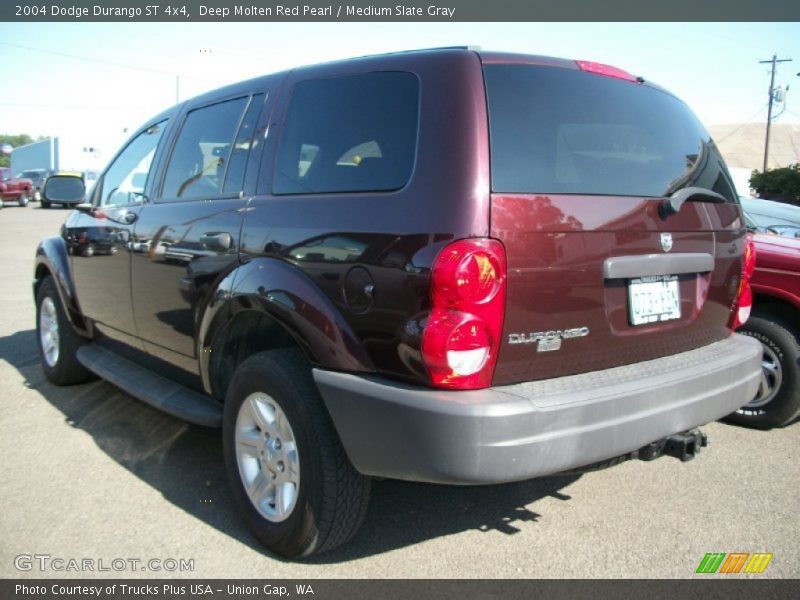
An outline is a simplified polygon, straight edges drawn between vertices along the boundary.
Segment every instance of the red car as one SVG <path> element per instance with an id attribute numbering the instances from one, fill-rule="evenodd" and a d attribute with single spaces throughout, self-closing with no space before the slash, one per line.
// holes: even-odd
<path id="1" fill-rule="evenodd" d="M 763 350 L 761 383 L 758 392 L 752 401 L 730 416 L 729 420 L 746 426 L 765 429 L 789 423 L 800 414 L 800 294 L 800 239 L 768 234 L 753 234 L 756 251 L 756 267 L 751 282 L 754 298 L 752 315 L 739 332 L 754 337 L 762 343 Z"/>
<path id="2" fill-rule="evenodd" d="M 4 201 L 17 201 L 20 207 L 26 206 L 33 194 L 33 182 L 29 179 L 17 178 L 11 168 L 0 168 L 0 200 Z"/>

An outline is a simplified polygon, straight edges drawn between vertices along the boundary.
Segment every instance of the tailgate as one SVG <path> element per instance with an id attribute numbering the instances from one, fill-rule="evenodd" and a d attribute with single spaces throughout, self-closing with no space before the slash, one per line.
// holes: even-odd
<path id="1" fill-rule="evenodd" d="M 567 68 L 526 65 L 486 64 L 485 71 L 490 122 L 492 178 L 491 235 L 504 243 L 508 261 L 507 302 L 502 344 L 494 378 L 495 385 L 594 371 L 687 351 L 727 337 L 730 308 L 737 291 L 744 231 L 739 207 L 725 165 L 704 129 L 684 104 L 662 90 L 642 84 Z M 687 186 L 710 189 L 726 198 L 727 203 L 686 202 L 676 214 L 662 219 L 658 211 L 663 198 Z"/>

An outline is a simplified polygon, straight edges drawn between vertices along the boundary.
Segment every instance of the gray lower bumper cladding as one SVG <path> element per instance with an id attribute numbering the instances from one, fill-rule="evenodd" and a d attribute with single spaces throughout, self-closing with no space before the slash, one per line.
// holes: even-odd
<path id="1" fill-rule="evenodd" d="M 725 340 L 695 350 L 642 363 L 571 376 L 474 391 L 450 391 L 411 386 L 380 378 L 315 369 L 313 375 L 350 459 L 359 471 L 368 475 L 416 481 L 455 484 L 482 484 L 521 480 L 572 469 L 632 452 L 651 442 L 721 418 L 747 403 L 755 395 L 760 375 L 761 345 L 751 338 L 735 334 Z"/>

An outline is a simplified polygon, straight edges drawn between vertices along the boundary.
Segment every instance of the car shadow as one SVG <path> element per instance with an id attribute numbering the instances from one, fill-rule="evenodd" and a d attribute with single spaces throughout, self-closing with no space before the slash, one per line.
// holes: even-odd
<path id="1" fill-rule="evenodd" d="M 266 553 L 238 516 L 227 482 L 222 455 L 221 431 L 189 424 L 156 410 L 103 381 L 67 387 L 57 387 L 46 380 L 39 364 L 34 329 L 0 338 L 0 358 L 16 368 L 27 386 L 61 412 L 68 424 L 89 434 L 100 449 L 117 463 L 160 492 L 165 499 L 188 513 L 252 548 Z M 494 486 L 467 487 L 421 484 L 387 480 L 374 481 L 369 511 L 362 529 L 350 543 L 338 550 L 307 560 L 307 564 L 339 563 L 386 552 L 435 538 L 470 530 L 518 535 L 527 524 L 537 522 L 542 516 L 530 507 L 545 496 L 569 500 L 560 490 L 578 479 L 579 475 L 569 475 Z"/>

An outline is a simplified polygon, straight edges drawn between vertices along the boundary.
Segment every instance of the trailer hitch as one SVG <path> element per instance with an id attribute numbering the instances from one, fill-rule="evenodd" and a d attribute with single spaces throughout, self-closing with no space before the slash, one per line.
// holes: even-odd
<path id="1" fill-rule="evenodd" d="M 650 461 L 655 459 L 662 455 L 672 456 L 679 459 L 683 462 L 693 459 L 696 454 L 699 453 L 701 448 L 708 445 L 707 435 L 702 432 L 698 429 L 693 429 L 682 433 L 674 434 L 645 446 L 638 451 L 638 459 L 646 461 Z"/>

